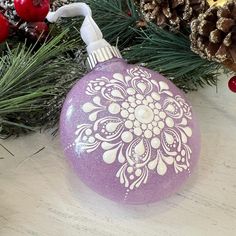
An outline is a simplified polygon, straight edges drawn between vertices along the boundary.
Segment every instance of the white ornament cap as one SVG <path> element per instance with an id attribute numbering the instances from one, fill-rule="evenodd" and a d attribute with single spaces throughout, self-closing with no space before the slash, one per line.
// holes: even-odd
<path id="1" fill-rule="evenodd" d="M 95 67 L 99 62 L 104 62 L 109 60 L 115 57 L 116 58 L 122 58 L 122 57 L 118 48 L 113 46 L 109 46 L 102 48 L 100 48 L 96 50 L 89 54 L 88 58 L 87 58 L 89 65 L 91 69 Z"/>
<path id="2" fill-rule="evenodd" d="M 50 22 L 55 22 L 61 17 L 67 17 L 84 16 L 85 18 L 81 27 L 80 31 L 82 39 L 86 43 L 87 47 L 87 51 L 89 55 L 88 60 L 91 70 L 97 63 L 106 61 L 114 57 L 122 58 L 118 48 L 111 46 L 103 37 L 103 35 L 97 24 L 95 22 L 92 17 L 92 12 L 90 8 L 87 4 L 83 3 L 71 3 L 73 4 L 66 5 L 61 7 L 54 12 L 49 12 L 46 18 Z"/>

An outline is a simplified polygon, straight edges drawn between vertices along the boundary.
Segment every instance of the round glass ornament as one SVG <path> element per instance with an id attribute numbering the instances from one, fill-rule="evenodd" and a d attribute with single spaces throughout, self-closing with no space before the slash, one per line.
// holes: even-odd
<path id="1" fill-rule="evenodd" d="M 49 12 L 47 18 L 48 22 L 56 22 L 59 17 L 72 17 L 80 15 L 85 16 L 81 29 L 81 36 L 87 47 L 88 61 L 92 71 L 79 80 L 68 94 L 63 106 L 60 119 L 60 138 L 65 153 L 83 182 L 99 194 L 117 202 L 131 204 L 143 204 L 157 201 L 167 197 L 177 190 L 191 174 L 197 162 L 200 150 L 199 129 L 192 108 L 185 98 L 184 94 L 171 82 L 158 73 L 137 65 L 129 65 L 122 58 L 118 49 L 110 45 L 103 37 L 102 33 L 92 17 L 91 9 L 84 3 L 74 3 L 60 8 L 55 12 Z"/>
<path id="2" fill-rule="evenodd" d="M 171 82 L 158 73 L 142 67 L 128 64 L 121 58 L 114 58 L 97 64 L 93 70 L 78 81 L 69 93 L 63 106 L 60 121 L 60 135 L 65 154 L 69 159 L 83 182 L 96 192 L 107 198 L 121 203 L 134 204 L 142 204 L 154 202 L 168 197 L 177 190 L 190 176 L 198 160 L 200 148 L 199 128 L 191 106 L 187 101 L 183 93 Z"/>

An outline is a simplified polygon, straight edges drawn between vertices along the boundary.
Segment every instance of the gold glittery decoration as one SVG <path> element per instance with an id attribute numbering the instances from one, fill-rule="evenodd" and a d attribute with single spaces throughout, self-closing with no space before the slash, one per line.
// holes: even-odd
<path id="1" fill-rule="evenodd" d="M 226 0 L 208 0 L 209 5 L 211 6 L 215 5 L 218 6 L 222 6 L 228 1 Z"/>
<path id="2" fill-rule="evenodd" d="M 142 14 L 147 22 L 151 21 L 152 22 L 161 27 L 168 27 L 173 31 L 178 30 L 183 26 L 189 25 L 193 19 L 196 19 L 200 13 L 204 13 L 208 9 L 209 5 L 208 6 L 207 0 L 139 0 L 135 0 L 135 2 L 139 3 Z"/>
<path id="3" fill-rule="evenodd" d="M 193 20 L 191 24 L 191 32 L 190 36 L 191 46 L 192 51 L 198 54 L 203 58 L 221 63 L 225 62 L 225 61 L 233 63 L 231 64 L 236 64 L 236 4 L 236 0 L 229 0 L 222 6 L 218 6 L 214 5 L 205 12 L 199 15 L 197 19 Z"/>

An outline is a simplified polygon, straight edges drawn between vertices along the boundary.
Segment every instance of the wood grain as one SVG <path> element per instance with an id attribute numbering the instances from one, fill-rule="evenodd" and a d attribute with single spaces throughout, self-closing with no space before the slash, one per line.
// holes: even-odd
<path id="1" fill-rule="evenodd" d="M 199 118 L 202 136 L 202 151 L 198 167 L 194 175 L 179 192 L 167 200 L 154 204 L 142 206 L 123 206 L 112 202 L 103 198 L 84 186 L 67 165 L 59 145 L 58 137 L 54 138 L 48 134 L 36 134 L 16 139 L 0 141 L 14 156 L 0 145 L 0 236 L 7 236 L 103 236 L 114 235 L 131 236 L 140 236 L 144 235 L 153 236 L 171 235 L 175 236 L 224 235 L 236 235 L 236 229 L 236 104 L 236 94 L 231 93 L 227 87 L 227 79 L 222 76 L 217 93 L 214 88 L 203 89 L 188 95 Z"/>

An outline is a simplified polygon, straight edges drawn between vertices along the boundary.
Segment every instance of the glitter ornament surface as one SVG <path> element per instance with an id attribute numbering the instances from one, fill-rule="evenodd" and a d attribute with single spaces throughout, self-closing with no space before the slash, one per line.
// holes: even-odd
<path id="1" fill-rule="evenodd" d="M 143 204 L 157 201 L 169 196 L 179 188 L 191 174 L 197 162 L 200 150 L 199 129 L 191 107 L 185 98 L 184 94 L 169 81 L 158 73 L 139 66 L 129 65 L 122 59 L 114 58 L 108 61 L 98 64 L 92 71 L 77 82 L 68 95 L 62 110 L 60 122 L 60 135 L 65 154 L 69 159 L 83 182 L 98 193 L 108 198 L 118 202 L 130 204 Z"/>

